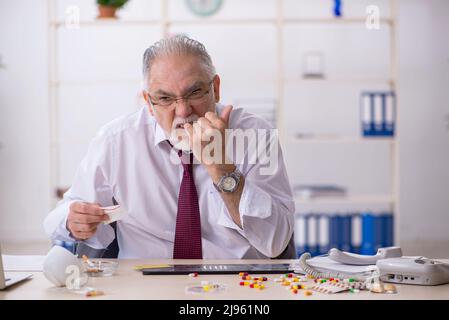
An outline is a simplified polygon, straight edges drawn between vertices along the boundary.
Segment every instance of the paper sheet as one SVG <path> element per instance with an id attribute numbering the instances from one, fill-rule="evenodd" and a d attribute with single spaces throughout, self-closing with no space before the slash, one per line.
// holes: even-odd
<path id="1" fill-rule="evenodd" d="M 350 265 L 342 264 L 331 259 L 327 256 L 317 256 L 306 261 L 311 266 L 316 268 L 321 271 L 334 271 L 344 273 L 351 275 L 360 275 L 371 272 L 377 269 L 376 265 L 358 266 L 360 265 Z M 302 271 L 301 267 L 295 262 L 295 270 Z"/>
<path id="2" fill-rule="evenodd" d="M 45 259 L 46 255 L 8 255 L 2 254 L 3 265 L 4 271 L 19 271 L 38 272 L 43 270 L 43 263 Z"/>

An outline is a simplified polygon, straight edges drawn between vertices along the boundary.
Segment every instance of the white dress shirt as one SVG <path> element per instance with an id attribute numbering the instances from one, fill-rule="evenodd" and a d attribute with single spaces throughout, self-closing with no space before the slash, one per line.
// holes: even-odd
<path id="1" fill-rule="evenodd" d="M 173 153 L 163 130 L 144 106 L 139 111 L 119 118 L 105 125 L 91 143 L 88 150 L 77 171 L 72 185 L 58 205 L 44 220 L 44 229 L 52 240 L 74 241 L 66 228 L 66 223 L 70 204 L 75 201 L 98 203 L 102 206 L 113 206 L 113 198 L 129 213 L 125 218 L 117 222 L 117 237 L 119 248 L 119 258 L 172 258 L 175 233 L 178 195 L 183 172 L 182 164 L 173 164 L 170 159 Z M 200 164 L 193 164 L 193 174 L 198 195 L 201 220 L 202 250 L 204 259 L 244 259 L 275 257 L 282 253 L 286 247 L 293 233 L 295 207 L 281 151 L 279 147 L 277 168 L 272 175 L 260 175 L 261 164 L 252 164 L 244 163 L 236 164 L 245 178 L 244 185 L 239 206 L 242 228 L 235 224 L 228 211 L 225 204 L 204 167 Z M 271 129 L 270 125 L 264 120 L 237 107 L 230 113 L 229 128 L 252 128 Z M 98 227 L 95 235 L 83 242 L 93 248 L 104 249 L 114 240 L 115 235 L 112 226 L 101 223 Z M 217 112 L 221 113 L 223 106 L 217 103 Z"/>

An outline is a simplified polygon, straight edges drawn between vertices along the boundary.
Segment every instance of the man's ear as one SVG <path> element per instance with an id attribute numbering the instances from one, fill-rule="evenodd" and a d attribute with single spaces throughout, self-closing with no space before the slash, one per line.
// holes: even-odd
<path id="1" fill-rule="evenodd" d="M 148 93 L 147 94 L 146 90 L 142 90 L 142 95 L 144 100 L 147 105 L 149 111 L 152 116 L 154 115 L 153 113 L 153 109 L 151 103 L 150 104 L 150 99 Z"/>
<path id="2" fill-rule="evenodd" d="M 220 99 L 220 78 L 218 74 L 214 76 L 213 86 L 214 92 L 215 102 L 218 103 Z"/>

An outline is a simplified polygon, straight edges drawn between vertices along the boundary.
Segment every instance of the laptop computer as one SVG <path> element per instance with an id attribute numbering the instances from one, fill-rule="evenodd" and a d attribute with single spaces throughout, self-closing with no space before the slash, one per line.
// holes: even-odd
<path id="1" fill-rule="evenodd" d="M 30 278 L 32 277 L 32 274 L 26 274 L 20 273 L 22 274 L 6 273 L 4 272 L 2 259 L 1 250 L 0 248 L 0 290 L 7 288 L 15 284 Z"/>

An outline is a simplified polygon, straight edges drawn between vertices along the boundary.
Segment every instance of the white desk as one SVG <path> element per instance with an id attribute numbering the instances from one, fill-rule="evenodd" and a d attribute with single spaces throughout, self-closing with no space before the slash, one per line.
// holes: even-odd
<path id="1" fill-rule="evenodd" d="M 41 299 L 45 300 L 60 299 L 79 299 L 84 300 L 99 299 L 129 299 L 186 300 L 318 300 L 326 299 L 349 300 L 365 299 L 369 300 L 422 299 L 430 299 L 434 300 L 449 299 L 449 285 L 429 286 L 396 285 L 398 294 L 379 294 L 363 291 L 356 293 L 323 294 L 315 292 L 310 296 L 305 296 L 302 289 L 298 294 L 294 294 L 278 283 L 272 281 L 279 275 L 265 275 L 270 279 L 266 283 L 266 289 L 260 290 L 239 286 L 240 279 L 239 275 L 200 275 L 196 278 L 192 278 L 186 275 L 160 276 L 143 276 L 141 272 L 133 270 L 133 266 L 145 264 L 168 264 L 173 263 L 184 264 L 188 263 L 197 264 L 199 260 L 119 260 L 119 267 L 114 277 L 94 278 L 89 279 L 88 286 L 104 291 L 105 295 L 94 297 L 87 297 L 77 294 L 64 292 L 60 289 L 54 287 L 44 276 L 42 272 L 33 272 L 32 279 L 0 292 L 0 299 Z M 203 281 L 212 281 L 228 285 L 226 290 L 219 293 L 211 293 L 193 294 L 185 292 L 185 287 L 194 283 L 199 283 Z M 207 263 L 290 263 L 294 260 L 208 260 Z"/>

